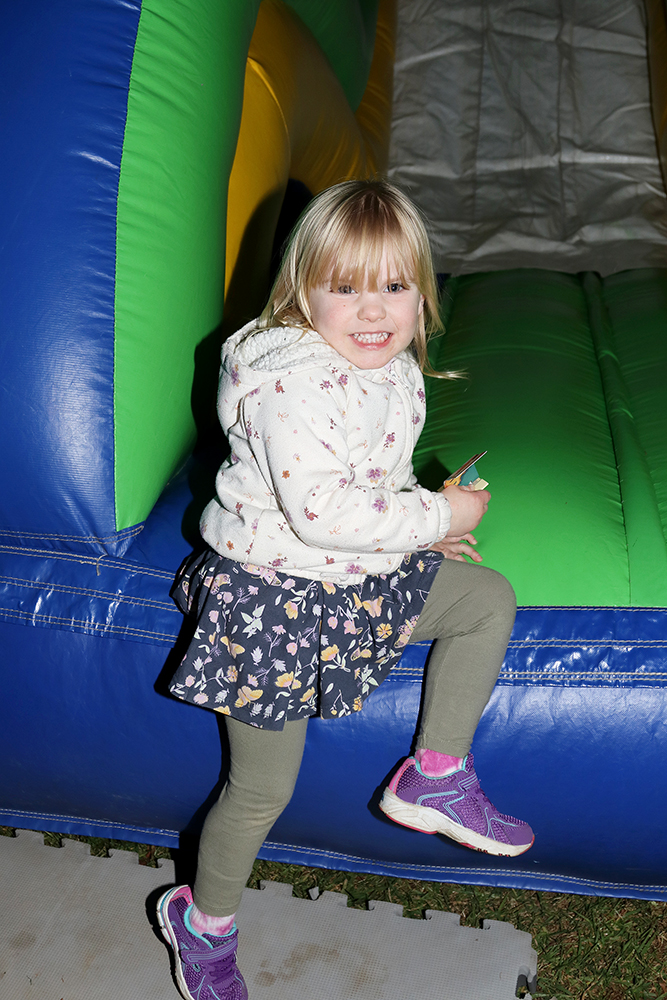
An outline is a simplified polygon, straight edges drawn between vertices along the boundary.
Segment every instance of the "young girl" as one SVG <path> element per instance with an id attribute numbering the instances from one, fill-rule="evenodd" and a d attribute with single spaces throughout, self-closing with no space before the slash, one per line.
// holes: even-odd
<path id="1" fill-rule="evenodd" d="M 434 493 L 419 486 L 412 471 L 412 454 L 426 415 L 422 371 L 427 370 L 426 337 L 440 325 L 428 238 L 417 210 L 399 190 L 382 181 L 337 184 L 313 200 L 296 226 L 265 312 L 224 344 L 218 411 L 232 451 L 217 475 L 216 495 L 204 512 L 200 528 L 209 548 L 182 569 L 174 592 L 180 607 L 199 616 L 194 639 L 171 684 L 175 696 L 226 714 L 230 749 L 229 780 L 203 826 L 195 890 L 183 885 L 164 893 L 157 907 L 160 924 L 174 951 L 178 987 L 189 1000 L 243 1000 L 248 994 L 235 961 L 237 934 L 234 917 L 259 847 L 291 797 L 299 769 L 309 716 L 333 719 L 359 710 L 410 641 L 435 639 L 427 671 L 417 750 L 398 769 L 382 796 L 381 809 L 396 822 L 427 833 L 440 832 L 471 848 L 501 855 L 518 855 L 532 846 L 530 826 L 496 810 L 480 790 L 469 745 L 499 672 L 515 617 L 515 595 L 502 575 L 466 563 L 464 555 L 479 563 L 472 533 L 487 509 L 490 493 L 453 485 Z"/>

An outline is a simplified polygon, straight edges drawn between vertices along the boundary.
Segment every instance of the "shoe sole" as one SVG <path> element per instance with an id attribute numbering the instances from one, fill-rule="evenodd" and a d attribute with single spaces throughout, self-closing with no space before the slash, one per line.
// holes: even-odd
<path id="1" fill-rule="evenodd" d="M 472 849 L 498 856 L 517 856 L 525 852 L 532 846 L 534 839 L 527 845 L 514 845 L 502 843 L 461 826 L 434 808 L 405 802 L 387 788 L 384 792 L 379 807 L 391 820 L 410 829 L 429 834 L 440 833 L 461 844 Z"/>
<path id="2" fill-rule="evenodd" d="M 166 912 L 169 900 L 175 891 L 173 888 L 165 892 L 158 901 L 156 909 L 158 922 L 163 936 L 172 949 L 174 958 L 174 970 L 179 990 L 182 996 L 187 1000 L 197 1000 L 190 992 L 184 978 L 181 967 L 178 950 L 178 943 L 172 928 Z"/>

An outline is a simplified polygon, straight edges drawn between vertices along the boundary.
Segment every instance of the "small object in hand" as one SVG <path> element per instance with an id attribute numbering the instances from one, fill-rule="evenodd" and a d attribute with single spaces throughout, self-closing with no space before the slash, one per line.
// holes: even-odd
<path id="1" fill-rule="evenodd" d="M 464 483 L 462 484 L 467 486 L 476 491 L 485 489 L 490 484 L 486 481 L 478 477 L 472 481 Z"/>
<path id="2" fill-rule="evenodd" d="M 489 485 L 488 482 L 480 478 L 474 464 L 488 452 L 484 452 L 476 454 L 444 481 L 443 488 L 453 485 L 459 485 L 470 486 L 474 490 L 480 490 L 484 489 Z"/>

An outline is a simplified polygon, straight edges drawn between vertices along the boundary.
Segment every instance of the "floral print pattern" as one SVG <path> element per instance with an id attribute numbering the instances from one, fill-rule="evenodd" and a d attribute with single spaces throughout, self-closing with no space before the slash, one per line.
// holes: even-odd
<path id="1" fill-rule="evenodd" d="M 240 562 L 268 566 L 280 572 L 334 581 L 343 586 L 360 583 L 366 575 L 392 574 L 401 566 L 404 552 L 425 552 L 448 532 L 451 508 L 443 494 L 420 487 L 413 473 L 412 458 L 425 418 L 424 380 L 415 359 L 403 351 L 381 369 L 356 369 L 314 331 L 285 327 L 259 329 L 253 321 L 225 342 L 218 403 L 220 422 L 232 449 L 216 480 L 217 496 L 206 507 L 200 525 L 204 541 L 214 550 Z"/>
<path id="2" fill-rule="evenodd" d="M 348 586 L 286 575 L 273 569 L 238 563 L 208 550 L 184 563 L 171 593 L 182 611 L 198 616 L 194 636 L 169 688 L 173 694 L 184 701 L 206 707 L 261 728 L 282 729 L 285 721 L 316 715 L 326 718 L 341 717 L 360 710 L 366 697 L 379 686 L 409 640 L 443 556 L 434 552 L 407 555 L 393 574 L 369 576 L 361 583 Z"/>

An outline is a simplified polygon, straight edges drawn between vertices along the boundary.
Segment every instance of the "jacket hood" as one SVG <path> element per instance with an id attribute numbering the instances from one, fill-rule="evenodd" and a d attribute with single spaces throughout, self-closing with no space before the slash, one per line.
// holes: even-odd
<path id="1" fill-rule="evenodd" d="M 346 362 L 314 330 L 286 326 L 259 328 L 257 320 L 253 320 L 231 337 L 223 347 L 223 365 L 229 366 L 230 361 L 237 364 L 243 371 L 244 378 L 253 373 L 258 384 L 271 377 L 314 365 Z"/>
<path id="2" fill-rule="evenodd" d="M 233 384 L 259 385 L 288 373 L 319 366 L 333 367 L 340 370 L 352 370 L 373 381 L 382 380 L 387 367 L 397 368 L 400 373 L 404 366 L 413 367 L 416 362 L 409 352 L 405 351 L 396 356 L 385 369 L 359 369 L 336 351 L 314 330 L 287 326 L 260 328 L 257 320 L 252 320 L 226 341 L 222 350 L 222 367 L 229 375 Z"/>

